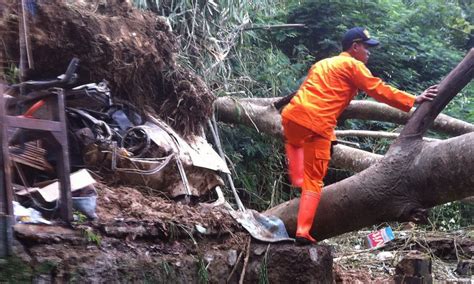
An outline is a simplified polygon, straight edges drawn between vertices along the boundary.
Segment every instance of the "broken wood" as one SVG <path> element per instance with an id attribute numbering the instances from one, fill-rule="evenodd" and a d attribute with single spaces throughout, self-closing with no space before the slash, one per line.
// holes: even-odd
<path id="1" fill-rule="evenodd" d="M 43 148 L 36 146 L 34 142 L 28 142 L 23 144 L 23 146 L 9 146 L 12 161 L 18 163 L 50 173 L 54 173 L 54 167 L 45 159 L 46 152 Z"/>

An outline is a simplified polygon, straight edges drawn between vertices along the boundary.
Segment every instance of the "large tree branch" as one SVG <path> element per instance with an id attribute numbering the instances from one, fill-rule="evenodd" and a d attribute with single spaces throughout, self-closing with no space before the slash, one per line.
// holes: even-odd
<path id="1" fill-rule="evenodd" d="M 252 127 L 256 127 L 263 132 L 277 137 L 281 137 L 281 118 L 279 112 L 271 105 L 280 98 L 254 98 L 238 99 L 230 97 L 220 97 L 214 102 L 219 121 L 227 123 L 242 124 Z M 398 124 L 405 124 L 412 113 L 406 113 L 384 104 L 370 101 L 352 101 L 343 113 L 339 119 L 341 121 L 347 119 L 355 119 L 372 120 L 390 122 Z M 474 131 L 474 124 L 469 123 L 443 114 L 440 114 L 435 120 L 431 128 L 434 130 L 454 136 L 460 135 Z"/>
<path id="2" fill-rule="evenodd" d="M 401 133 L 401 138 L 406 138 L 415 136 L 420 137 L 424 135 L 438 115 L 453 98 L 460 91 L 471 81 L 474 75 L 474 47 L 458 66 L 452 71 L 448 75 L 438 86 L 439 94 L 432 102 L 425 102 L 417 109 L 412 117 L 406 125 Z"/>
<path id="3" fill-rule="evenodd" d="M 390 122 L 398 124 L 405 124 L 413 113 L 413 111 L 406 113 L 386 105 L 380 103 L 369 101 L 355 101 L 350 102 L 351 103 L 338 120 L 353 119 L 372 120 Z M 465 134 L 470 132 L 474 132 L 474 124 L 468 123 L 464 121 L 451 117 L 447 115 L 441 114 L 435 120 L 432 126 L 432 130 L 448 134 L 448 135 L 455 136 Z"/>
<path id="4" fill-rule="evenodd" d="M 238 99 L 230 97 L 219 97 L 214 103 L 217 118 L 220 122 L 235 124 L 242 124 L 251 127 L 268 134 L 282 139 L 282 133 L 281 118 L 279 112 L 274 108 L 269 99 L 263 99 L 265 103 L 269 102 L 270 104 L 255 103 L 249 99 Z"/>

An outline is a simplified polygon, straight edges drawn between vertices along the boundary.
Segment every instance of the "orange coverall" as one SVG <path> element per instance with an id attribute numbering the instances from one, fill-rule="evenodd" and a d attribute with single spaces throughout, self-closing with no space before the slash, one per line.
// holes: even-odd
<path id="1" fill-rule="evenodd" d="M 412 108 L 415 100 L 413 95 L 399 90 L 386 84 L 379 78 L 373 76 L 364 63 L 355 59 L 348 52 L 343 52 L 337 56 L 319 61 L 311 67 L 306 79 L 290 102 L 284 109 L 282 113 L 282 122 L 286 143 L 296 147 L 303 148 L 304 156 L 304 173 L 302 189 L 314 192 L 320 193 L 323 186 L 323 179 L 326 174 L 330 157 L 331 141 L 335 140 L 334 130 L 337 124 L 337 119 L 357 93 L 357 90 L 362 90 L 375 99 L 406 112 Z"/>

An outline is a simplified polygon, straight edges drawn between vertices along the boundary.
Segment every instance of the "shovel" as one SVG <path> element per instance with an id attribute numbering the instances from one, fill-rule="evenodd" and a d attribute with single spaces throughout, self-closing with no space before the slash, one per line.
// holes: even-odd
<path id="1" fill-rule="evenodd" d="M 252 237 L 261 241 L 268 242 L 293 241 L 295 240 L 289 237 L 283 222 L 279 218 L 272 216 L 266 216 L 254 210 L 246 209 L 242 203 L 236 190 L 230 173 L 226 173 L 226 177 L 232 191 L 238 207 L 238 210 L 234 210 L 226 201 L 227 208 L 229 208 L 229 212 L 234 219 L 240 224 L 250 233 Z M 224 152 L 223 152 L 218 132 L 214 113 L 211 120 L 208 120 L 208 125 L 213 137 L 218 152 L 224 162 L 226 163 Z"/>

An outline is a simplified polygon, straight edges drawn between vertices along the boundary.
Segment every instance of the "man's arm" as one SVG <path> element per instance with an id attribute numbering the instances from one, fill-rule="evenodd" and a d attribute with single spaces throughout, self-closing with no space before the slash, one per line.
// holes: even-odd
<path id="1" fill-rule="evenodd" d="M 414 104 L 420 104 L 426 101 L 431 101 L 436 97 L 438 92 L 437 85 L 432 86 L 428 88 L 420 95 L 416 97 L 410 94 L 392 87 L 385 83 L 379 78 L 373 76 L 368 68 L 362 63 L 358 62 L 354 68 L 354 77 L 353 79 L 355 84 L 359 89 L 363 90 L 370 96 L 377 100 L 399 109 L 406 112 L 410 111 Z"/>
<path id="2" fill-rule="evenodd" d="M 353 67 L 352 73 L 353 77 L 352 78 L 353 82 L 357 88 L 366 92 L 370 96 L 379 101 L 406 112 L 410 111 L 415 102 L 415 96 L 403 91 L 397 89 L 385 83 L 379 78 L 373 76 L 368 68 L 361 62 L 355 61 Z"/>

